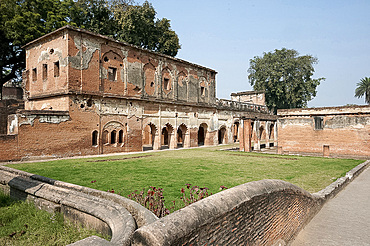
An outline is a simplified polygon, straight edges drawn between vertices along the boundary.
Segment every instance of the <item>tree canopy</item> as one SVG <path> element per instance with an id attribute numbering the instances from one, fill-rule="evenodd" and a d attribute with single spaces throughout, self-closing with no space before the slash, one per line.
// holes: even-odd
<path id="1" fill-rule="evenodd" d="M 177 34 L 171 28 L 170 22 L 167 18 L 157 19 L 155 10 L 151 4 L 146 1 L 141 5 L 134 4 L 132 0 L 21 0 L 0 0 L 0 91 L 3 84 L 11 79 L 20 80 L 22 71 L 25 67 L 25 52 L 21 47 L 31 41 L 59 28 L 68 24 L 89 30 L 100 34 L 109 36 L 121 41 L 129 43 L 161 53 L 176 57 L 177 52 L 181 48 Z"/>
<path id="2" fill-rule="evenodd" d="M 362 78 L 357 84 L 357 86 L 355 90 L 355 97 L 359 98 L 365 96 L 365 103 L 370 104 L 370 78 L 368 77 L 364 77 L 366 78 Z"/>
<path id="3" fill-rule="evenodd" d="M 318 62 L 317 58 L 310 55 L 299 56 L 299 54 L 296 50 L 283 48 L 280 50 L 277 49 L 273 52 L 264 53 L 262 57 L 255 56 L 250 62 L 249 74 L 248 78 L 250 83 L 256 91 L 265 91 L 266 104 L 270 110 L 272 110 L 276 113 L 277 109 L 299 108 L 307 106 L 307 102 L 317 95 L 316 88 L 324 78 L 313 79 L 312 77 L 315 70 L 312 66 Z"/>

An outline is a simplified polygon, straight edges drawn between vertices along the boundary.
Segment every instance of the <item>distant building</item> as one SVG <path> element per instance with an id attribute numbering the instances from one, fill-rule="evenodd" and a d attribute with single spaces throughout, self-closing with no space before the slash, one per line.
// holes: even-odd
<path id="1" fill-rule="evenodd" d="M 265 93 L 262 91 L 247 91 L 243 92 L 231 93 L 231 100 L 234 101 L 248 103 L 259 105 L 266 106 L 265 99 Z"/>
<path id="2" fill-rule="evenodd" d="M 370 158 L 370 105 L 361 106 L 355 105 L 353 106 L 331 107 L 313 108 L 283 109 L 276 111 L 279 117 L 278 122 L 278 144 L 282 152 L 295 153 L 300 153 L 317 154 L 327 156 L 350 156 Z"/>

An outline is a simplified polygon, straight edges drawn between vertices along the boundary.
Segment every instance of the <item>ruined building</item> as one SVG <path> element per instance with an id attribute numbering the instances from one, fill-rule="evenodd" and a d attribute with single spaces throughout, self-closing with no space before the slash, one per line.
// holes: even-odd
<path id="1" fill-rule="evenodd" d="M 349 156 L 359 158 L 370 158 L 370 105 L 356 105 L 352 106 L 333 107 L 313 108 L 287 109 L 278 110 L 278 131 L 279 135 L 278 139 L 281 153 L 297 153 L 318 154 L 326 156 L 336 157 Z"/>
<path id="2" fill-rule="evenodd" d="M 152 149 L 191 147 L 203 145 L 213 145 L 238 141 L 240 137 L 240 125 L 245 119 L 254 124 L 248 136 L 250 140 L 249 148 L 257 149 L 276 145 L 277 140 L 276 127 L 276 116 L 269 113 L 266 106 L 250 103 L 244 101 L 220 100 L 216 99 L 216 71 L 182 60 L 143 49 L 74 27 L 66 26 L 42 37 L 26 45 L 26 69 L 23 75 L 24 99 L 24 109 L 18 111 L 14 114 L 8 114 L 7 133 L 0 135 L 0 160 L 12 160 L 36 157 L 58 157 L 136 151 Z"/>

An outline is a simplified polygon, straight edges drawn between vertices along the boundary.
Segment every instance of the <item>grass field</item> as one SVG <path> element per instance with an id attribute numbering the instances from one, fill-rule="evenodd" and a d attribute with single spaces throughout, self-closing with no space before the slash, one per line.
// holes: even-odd
<path id="1" fill-rule="evenodd" d="M 64 222 L 62 214 L 51 214 L 45 211 L 36 209 L 34 205 L 29 203 L 13 200 L 8 196 L 0 192 L 0 245 L 52 245 L 66 245 L 77 241 L 92 235 L 100 235 L 94 231 L 85 229 L 80 226 L 76 226 L 69 222 Z"/>
<path id="2" fill-rule="evenodd" d="M 287 181 L 303 188 L 310 192 L 315 192 L 322 189 L 363 161 L 348 159 L 334 159 L 314 157 L 283 156 L 266 154 L 225 151 L 219 150 L 230 146 L 213 147 L 176 150 L 177 151 L 144 152 L 139 154 L 104 157 L 85 159 L 76 159 L 58 160 L 47 162 L 7 165 L 13 168 L 59 180 L 106 191 L 114 189 L 116 193 L 126 196 L 136 190 L 141 190 L 150 186 L 160 187 L 164 189 L 164 196 L 168 207 L 174 199 L 179 201 L 180 191 L 187 183 L 209 188 L 212 193 L 218 192 L 221 184 L 229 188 L 244 183 L 264 179 L 278 179 Z"/>

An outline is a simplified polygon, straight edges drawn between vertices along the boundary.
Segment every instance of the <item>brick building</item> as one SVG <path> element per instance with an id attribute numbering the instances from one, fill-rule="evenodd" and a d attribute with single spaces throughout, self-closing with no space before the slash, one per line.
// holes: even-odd
<path id="1" fill-rule="evenodd" d="M 278 128 L 279 138 L 278 136 L 279 146 L 283 152 L 287 151 L 290 153 L 312 153 L 327 156 L 352 156 L 370 158 L 370 104 L 363 106 L 353 106 L 333 107 L 290 109 L 278 110 Z"/>
<path id="2" fill-rule="evenodd" d="M 216 71 L 182 60 L 143 49 L 74 27 L 66 26 L 42 37 L 26 45 L 26 69 L 23 76 L 24 98 L 24 109 L 8 116 L 7 134 L 0 135 L 0 160 L 12 160 L 33 157 L 55 157 L 137 151 L 149 149 L 176 148 L 229 143 L 239 140 L 239 126 L 241 119 L 250 119 L 256 122 L 252 139 L 255 149 L 276 144 L 276 116 L 269 113 L 266 106 L 228 100 L 219 100 L 215 97 L 216 87 Z"/>
<path id="3" fill-rule="evenodd" d="M 231 96 L 231 100 L 234 101 L 249 103 L 266 106 L 265 105 L 265 93 L 262 91 L 245 91 L 243 92 L 232 93 Z"/>

